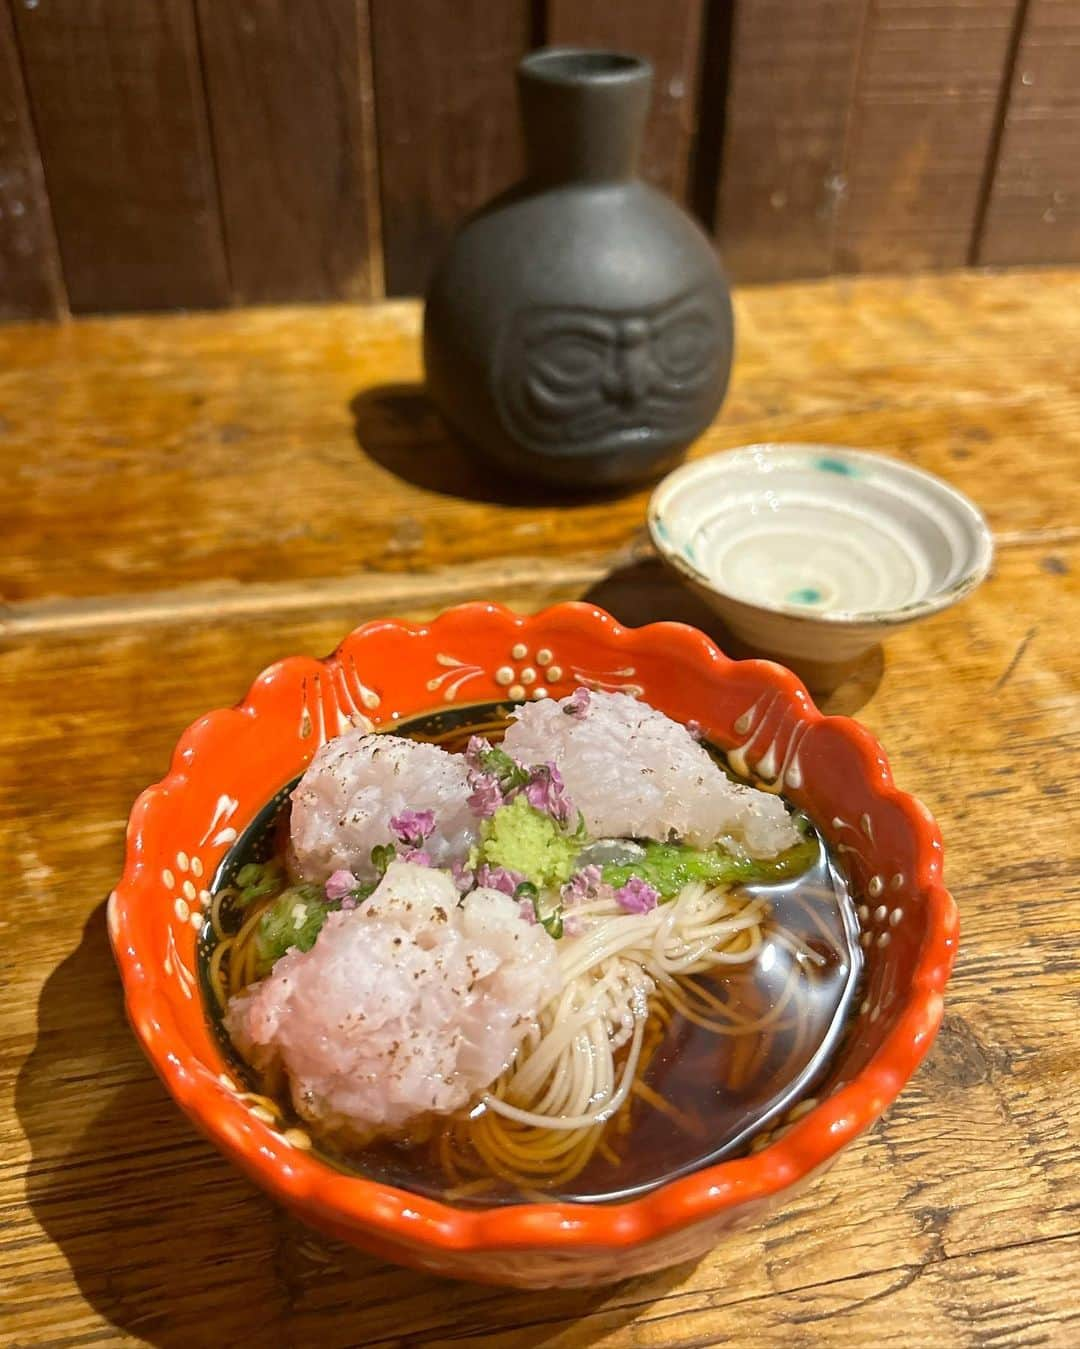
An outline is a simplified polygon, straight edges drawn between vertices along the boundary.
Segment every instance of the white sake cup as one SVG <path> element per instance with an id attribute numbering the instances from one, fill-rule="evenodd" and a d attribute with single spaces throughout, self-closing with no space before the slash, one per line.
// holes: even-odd
<path id="1" fill-rule="evenodd" d="M 689 462 L 662 479 L 649 501 L 648 524 L 658 554 L 721 616 L 731 633 L 744 645 L 789 665 L 819 688 L 835 684 L 866 652 L 894 630 L 945 609 L 971 592 L 987 576 L 993 557 L 992 536 L 984 518 L 971 501 L 939 478 L 886 456 L 834 446 L 759 443 Z"/>

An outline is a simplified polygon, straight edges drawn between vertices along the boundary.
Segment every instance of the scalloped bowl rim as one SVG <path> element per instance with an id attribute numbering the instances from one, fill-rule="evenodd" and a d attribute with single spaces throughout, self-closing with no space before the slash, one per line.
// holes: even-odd
<path id="1" fill-rule="evenodd" d="M 942 1019 L 944 989 L 954 963 L 958 921 L 955 903 L 941 880 L 941 838 L 932 816 L 918 800 L 895 787 L 883 752 L 870 733 L 852 719 L 821 714 L 794 673 L 768 660 L 730 662 L 703 633 L 685 624 L 666 622 L 625 629 L 601 608 L 582 602 L 561 603 L 532 615 L 519 615 L 501 605 L 479 601 L 450 608 L 428 623 L 378 619 L 355 628 L 323 663 L 359 634 L 388 627 L 427 636 L 443 622 L 477 614 L 500 617 L 524 630 L 553 616 L 604 625 L 609 638 L 678 640 L 722 667 L 752 667 L 773 689 L 795 695 L 809 724 L 827 723 L 855 748 L 875 795 L 898 807 L 912 825 L 917 839 L 925 917 L 910 985 L 881 1044 L 854 1077 L 796 1121 L 784 1135 L 753 1155 L 706 1166 L 632 1200 L 612 1203 L 539 1202 L 489 1208 L 459 1208 L 383 1183 L 343 1173 L 311 1154 L 291 1148 L 219 1085 L 219 1077 L 185 1044 L 161 976 L 148 969 L 133 928 L 142 890 L 151 886 L 143 856 L 146 819 L 167 807 L 170 790 L 186 781 L 186 769 L 200 742 L 236 714 L 253 716 L 252 696 L 285 662 L 275 662 L 255 678 L 241 703 L 201 716 L 180 736 L 167 775 L 138 796 L 129 819 L 124 872 L 108 903 L 108 932 L 122 978 L 129 1021 L 153 1067 L 190 1120 L 231 1160 L 281 1202 L 347 1236 L 348 1232 L 377 1234 L 434 1251 L 461 1252 L 524 1248 L 568 1251 L 630 1248 L 773 1195 L 814 1173 L 875 1120 L 893 1102 L 928 1051 Z"/>

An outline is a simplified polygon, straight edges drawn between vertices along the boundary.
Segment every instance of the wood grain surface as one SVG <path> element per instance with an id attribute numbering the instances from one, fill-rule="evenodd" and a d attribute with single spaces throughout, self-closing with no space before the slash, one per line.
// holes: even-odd
<path id="1" fill-rule="evenodd" d="M 522 166 L 513 70 L 522 53 L 545 42 L 614 46 L 648 55 L 657 74 L 642 161 L 644 176 L 683 199 L 714 233 L 738 282 L 983 263 L 1075 263 L 1080 257 L 1080 106 L 1076 75 L 1080 12 L 1074 0 L 612 0 L 104 0 L 0 0 L 0 318 L 56 317 L 70 300 L 79 313 L 379 297 L 419 293 L 458 220 L 516 179 Z"/>
<path id="2" fill-rule="evenodd" d="M 350 577 L 395 587 L 429 569 L 513 558 L 559 565 L 578 554 L 616 552 L 642 528 L 645 491 L 611 500 L 571 497 L 561 506 L 493 477 L 445 432 L 420 389 L 419 311 L 402 303 L 371 308 L 266 309 L 232 314 L 85 321 L 60 330 L 32 324 L 0 327 L 0 449 L 13 469 L 0 480 L 0 600 L 60 605 L 70 600 L 141 593 L 151 605 L 178 587 L 243 588 L 275 581 L 305 587 Z M 938 279 L 832 282 L 746 290 L 738 294 L 738 357 L 722 416 L 694 449 L 696 454 L 768 439 L 849 443 L 884 450 L 950 478 L 984 507 L 995 530 L 1010 538 L 1080 526 L 1075 514 L 1063 519 L 1062 483 L 1074 484 L 1080 445 L 1080 371 L 1075 356 L 1080 274 L 1033 271 L 986 277 L 963 273 Z M 75 499 L 81 501 L 78 548 L 65 544 Z M 1047 490 L 1031 491 L 1034 463 Z"/>
<path id="3" fill-rule="evenodd" d="M 786 0 L 742 0 L 735 8 L 722 163 L 717 194 L 715 226 L 723 257 L 733 277 L 744 282 L 825 275 L 833 271 L 833 247 L 840 194 L 843 190 L 847 134 L 866 0 L 807 0 L 795 7 Z"/>
<path id="4" fill-rule="evenodd" d="M 1028 0 L 1012 70 L 1000 141 L 986 213 L 976 246 L 975 261 L 994 264 L 1080 260 L 1080 7 L 1072 0 Z"/>
<path id="5" fill-rule="evenodd" d="M 548 0 L 546 40 L 549 44 L 617 49 L 646 57 L 654 67 L 652 102 L 646 126 L 640 167 L 644 178 L 685 202 L 690 182 L 695 137 L 698 129 L 698 87 L 705 0 L 671 0 L 660 6 L 652 0 L 622 0 L 615 6 L 607 0 Z"/>
<path id="6" fill-rule="evenodd" d="M 700 451 L 766 435 L 876 445 L 939 470 L 980 499 L 996 526 L 998 551 L 993 577 L 964 605 L 894 636 L 823 703 L 861 718 L 888 748 L 898 781 L 931 804 L 946 836 L 946 875 L 961 907 L 962 945 L 943 1029 L 928 1061 L 889 1114 L 816 1184 L 759 1227 L 729 1237 L 700 1264 L 590 1292 L 521 1293 L 448 1283 L 380 1264 L 308 1232 L 250 1186 L 193 1133 L 144 1062 L 126 1025 L 104 929 L 103 900 L 120 869 L 125 816 L 138 789 L 162 773 L 179 731 L 207 708 L 236 701 L 261 667 L 287 652 L 325 653 L 358 620 L 386 611 L 421 618 L 456 600 L 490 594 L 525 609 L 585 595 L 630 622 L 682 617 L 726 636 L 641 544 L 642 497 L 563 504 L 491 493 L 409 390 L 369 416 L 349 400 L 416 377 L 416 308 L 279 312 L 0 328 L 0 564 L 8 589 L 0 629 L 0 1162 L 0 1344 L 205 1346 L 709 1346 L 1073 1346 L 1080 1337 L 1080 980 L 1075 916 L 1080 898 L 1080 667 L 1075 642 L 1080 562 L 1080 480 L 1075 470 L 1080 376 L 1065 340 L 1080 274 L 1024 274 L 792 286 L 739 293 L 742 344 L 731 399 Z"/>
<path id="7" fill-rule="evenodd" d="M 389 295 L 422 293 L 438 255 L 459 221 L 519 177 L 523 166 L 515 90 L 515 67 L 532 42 L 532 10 L 528 0 L 458 0 L 451 6 L 443 0 L 370 0 L 374 59 L 386 288 Z"/>
<path id="8" fill-rule="evenodd" d="M 38 144 L 23 78 L 19 53 L 8 8 L 0 3 L 0 315 L 7 317 L 60 317 L 67 309 L 59 256 Z"/>
<path id="9" fill-rule="evenodd" d="M 918 0 L 810 0 L 796 7 L 785 0 L 744 0 L 735 10 L 725 143 L 716 216 L 718 238 L 734 278 L 745 281 L 844 272 L 904 270 L 961 266 L 974 256 L 976 231 L 994 170 L 1010 83 L 1015 38 L 1025 8 L 1020 0 Z M 1070 122 L 1031 129 L 1026 150 L 1060 161 L 1054 184 L 1067 192 L 1066 145 L 1077 159 L 1076 127 Z M 1048 248 L 1030 260 L 1071 259 L 1066 230 L 1057 230 Z M 1061 62 L 1057 80 L 1059 111 L 1068 111 L 1076 99 Z M 1006 190 L 1026 149 L 1017 144 L 998 193 Z M 1005 226 L 1002 234 L 1019 249 L 1022 230 Z M 1058 18 L 1062 30 L 1073 20 Z"/>
<path id="10" fill-rule="evenodd" d="M 876 0 L 867 6 L 850 115 L 842 187 L 838 205 L 833 264 L 836 271 L 911 270 L 967 264 L 987 172 L 991 171 L 1001 90 L 1007 82 L 1018 0 L 918 0 Z"/>
<path id="11" fill-rule="evenodd" d="M 34 119 L 47 168 L 48 187 L 71 307 L 76 312 L 110 309 L 148 309 L 221 304 L 227 299 L 228 285 L 214 170 L 207 125 L 194 12 L 190 0 L 59 0 L 30 4 L 12 5 Z"/>
<path id="12" fill-rule="evenodd" d="M 198 0 L 200 43 L 221 201 L 233 301 L 240 303 L 337 299 L 367 300 L 382 293 L 374 119 L 367 7 L 363 0 L 326 0 L 299 8 L 288 0 L 243 0 L 225 5 Z"/>

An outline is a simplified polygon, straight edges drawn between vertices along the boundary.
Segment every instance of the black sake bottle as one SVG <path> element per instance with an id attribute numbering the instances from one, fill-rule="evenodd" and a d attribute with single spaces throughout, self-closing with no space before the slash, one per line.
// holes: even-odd
<path id="1" fill-rule="evenodd" d="M 449 424 L 489 460 L 512 473 L 572 490 L 632 483 L 656 476 L 675 463 L 716 414 L 726 389 L 732 353 L 732 316 L 728 289 L 712 242 L 682 209 L 635 176 L 652 75 L 649 63 L 634 56 L 590 50 L 549 49 L 531 53 L 519 65 L 518 84 L 527 156 L 527 178 L 467 220 L 454 238 L 429 287 L 425 307 L 424 352 L 428 393 Z"/>

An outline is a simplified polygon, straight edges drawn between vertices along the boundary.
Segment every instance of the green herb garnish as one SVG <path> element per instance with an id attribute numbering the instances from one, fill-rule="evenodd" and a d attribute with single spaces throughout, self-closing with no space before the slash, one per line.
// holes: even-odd
<path id="1" fill-rule="evenodd" d="M 259 920 L 255 938 L 257 960 L 256 975 L 260 978 L 269 973 L 275 962 L 290 949 L 311 950 L 331 910 L 325 902 L 322 887 L 314 884 L 301 884 L 286 889 L 267 908 Z"/>
<path id="2" fill-rule="evenodd" d="M 538 916 L 538 920 L 552 938 L 559 939 L 563 937 L 564 933 L 563 908 L 560 904 L 553 912 L 545 917 Z"/>
<path id="3" fill-rule="evenodd" d="M 503 793 L 507 794 L 525 786 L 529 780 L 529 773 L 506 752 L 499 747 L 493 746 L 482 751 L 477 758 L 482 771 L 495 776 Z"/>
<path id="4" fill-rule="evenodd" d="M 255 900 L 270 895 L 281 888 L 285 880 L 283 867 L 277 860 L 263 863 L 248 862 L 238 870 L 234 878 L 233 884 L 237 891 L 236 903 L 239 908 L 245 908 Z"/>
<path id="5" fill-rule="evenodd" d="M 389 844 L 377 845 L 371 850 L 370 859 L 377 872 L 382 876 L 391 862 L 396 859 L 397 851 L 395 845 Z"/>
<path id="6" fill-rule="evenodd" d="M 561 938 L 564 932 L 563 907 L 560 903 L 552 912 L 546 915 L 542 913 L 540 905 L 541 894 L 537 886 L 526 880 L 518 884 L 514 892 L 514 898 L 531 904 L 537 922 L 555 939 Z"/>
<path id="7" fill-rule="evenodd" d="M 689 882 L 702 881 L 712 884 L 778 881 L 803 874 L 813 863 L 819 850 L 813 838 L 805 838 L 773 859 L 755 859 L 735 856 L 721 848 L 701 850 L 677 843 L 648 842 L 645 846 L 645 856 L 641 860 L 623 865 L 607 864 L 603 869 L 603 881 L 617 889 L 636 876 L 650 883 L 665 900 L 673 898 Z"/>

